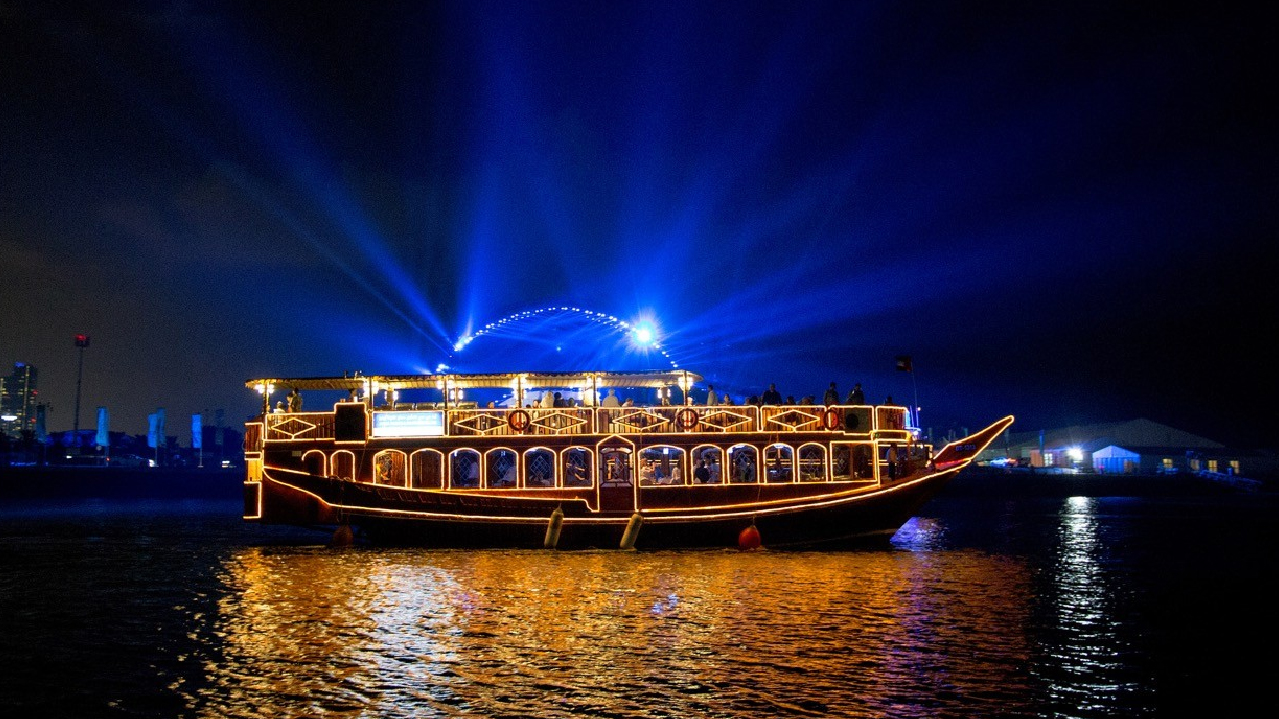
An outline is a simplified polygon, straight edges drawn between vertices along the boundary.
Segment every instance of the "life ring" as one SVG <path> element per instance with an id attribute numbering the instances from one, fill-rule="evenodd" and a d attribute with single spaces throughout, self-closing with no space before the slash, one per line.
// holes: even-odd
<path id="1" fill-rule="evenodd" d="M 697 411 L 691 408 L 686 408 L 679 411 L 676 416 L 676 423 L 679 428 L 685 430 L 689 430 L 697 426 L 700 419 Z"/>
<path id="2" fill-rule="evenodd" d="M 521 433 L 525 432 L 531 424 L 531 416 L 526 410 L 518 409 L 511 412 L 508 416 L 508 424 L 511 429 L 516 432 Z"/>
<path id="3" fill-rule="evenodd" d="M 841 425 L 842 419 L 840 410 L 832 408 L 827 408 L 823 414 L 823 426 L 828 430 L 837 430 Z"/>

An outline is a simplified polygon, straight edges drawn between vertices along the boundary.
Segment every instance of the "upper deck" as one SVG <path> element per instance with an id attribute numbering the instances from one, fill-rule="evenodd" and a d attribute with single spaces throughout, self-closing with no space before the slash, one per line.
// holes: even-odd
<path id="1" fill-rule="evenodd" d="M 760 406 L 713 405 L 537 408 L 461 408 L 449 409 L 411 405 L 371 409 L 364 404 L 341 402 L 332 411 L 310 412 L 274 412 L 264 415 L 261 425 L 265 443 L 319 441 L 362 442 L 368 439 L 404 440 L 437 437 L 531 437 L 626 434 L 654 435 L 715 433 L 726 435 L 760 433 L 780 434 L 826 432 L 887 440 L 907 441 L 906 408 L 893 406 L 807 405 Z"/>
<path id="2" fill-rule="evenodd" d="M 667 371 L 491 374 L 483 375 L 432 375 L 250 380 L 247 384 L 264 395 L 262 423 L 250 423 L 247 444 L 316 442 L 361 443 L 373 440 L 408 440 L 438 438 L 526 438 L 587 435 L 632 435 L 836 433 L 866 439 L 909 441 L 907 408 L 897 406 L 692 404 L 690 389 L 703 378 L 685 370 Z M 270 411 L 272 392 L 284 390 L 321 390 L 348 394 L 325 411 Z M 600 406 L 599 398 L 604 389 L 646 392 L 663 398 L 663 403 L 626 406 Z M 505 406 L 478 407 L 476 402 L 465 398 L 482 391 L 506 393 Z M 549 397 L 552 390 L 578 396 L 577 401 L 565 399 L 562 406 L 543 406 L 538 396 Z M 400 401 L 403 392 L 427 396 L 428 401 Z"/>

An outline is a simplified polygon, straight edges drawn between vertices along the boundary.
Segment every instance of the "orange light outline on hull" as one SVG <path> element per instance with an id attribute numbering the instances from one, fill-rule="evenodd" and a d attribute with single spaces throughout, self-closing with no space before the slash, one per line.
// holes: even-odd
<path id="1" fill-rule="evenodd" d="M 958 468 L 921 476 L 916 479 L 889 487 L 883 487 L 861 494 L 852 493 L 816 502 L 809 501 L 784 507 L 765 507 L 758 503 L 730 505 L 744 510 L 711 514 L 660 515 L 661 511 L 707 511 L 716 507 L 688 507 L 675 510 L 639 509 L 639 513 L 647 518 L 659 523 L 695 520 L 715 520 L 792 513 L 818 507 L 834 506 L 857 500 L 896 492 L 944 474 L 957 472 Z M 274 477 L 267 477 L 272 481 L 313 497 L 323 505 L 339 509 L 369 513 L 464 522 L 492 522 L 542 524 L 547 520 L 543 518 L 499 515 L 459 515 L 354 505 L 329 503 L 315 493 L 293 484 Z M 564 517 L 565 524 L 587 524 L 626 525 L 630 520 L 629 515 L 614 518 L 596 517 Z M 293 471 L 272 468 L 272 471 Z"/>

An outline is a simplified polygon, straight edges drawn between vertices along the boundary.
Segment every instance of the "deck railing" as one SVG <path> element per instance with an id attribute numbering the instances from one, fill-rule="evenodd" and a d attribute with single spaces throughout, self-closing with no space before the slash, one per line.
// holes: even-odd
<path id="1" fill-rule="evenodd" d="M 334 412 L 304 412 L 292 413 L 284 412 L 282 413 L 272 413 L 265 416 L 266 441 L 305 441 L 334 438 Z"/>
<path id="2" fill-rule="evenodd" d="M 864 436 L 876 433 L 884 437 L 905 439 L 908 433 L 905 408 L 837 405 L 738 406 L 718 405 L 714 406 L 652 406 L 537 408 L 469 408 L 445 410 L 447 436 L 541 436 L 607 434 L 749 433 L 753 432 L 788 433 L 828 432 Z M 265 415 L 264 432 L 266 442 L 291 442 L 334 439 L 334 412 L 284 412 Z"/>

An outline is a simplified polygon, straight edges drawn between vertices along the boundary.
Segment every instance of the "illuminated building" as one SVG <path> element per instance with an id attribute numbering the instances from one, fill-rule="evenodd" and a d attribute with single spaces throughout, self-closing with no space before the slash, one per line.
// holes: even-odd
<path id="1" fill-rule="evenodd" d="M 10 436 L 18 436 L 22 430 L 36 431 L 37 421 L 37 370 L 34 366 L 20 362 L 16 362 L 11 376 L 0 378 L 0 429 Z"/>

